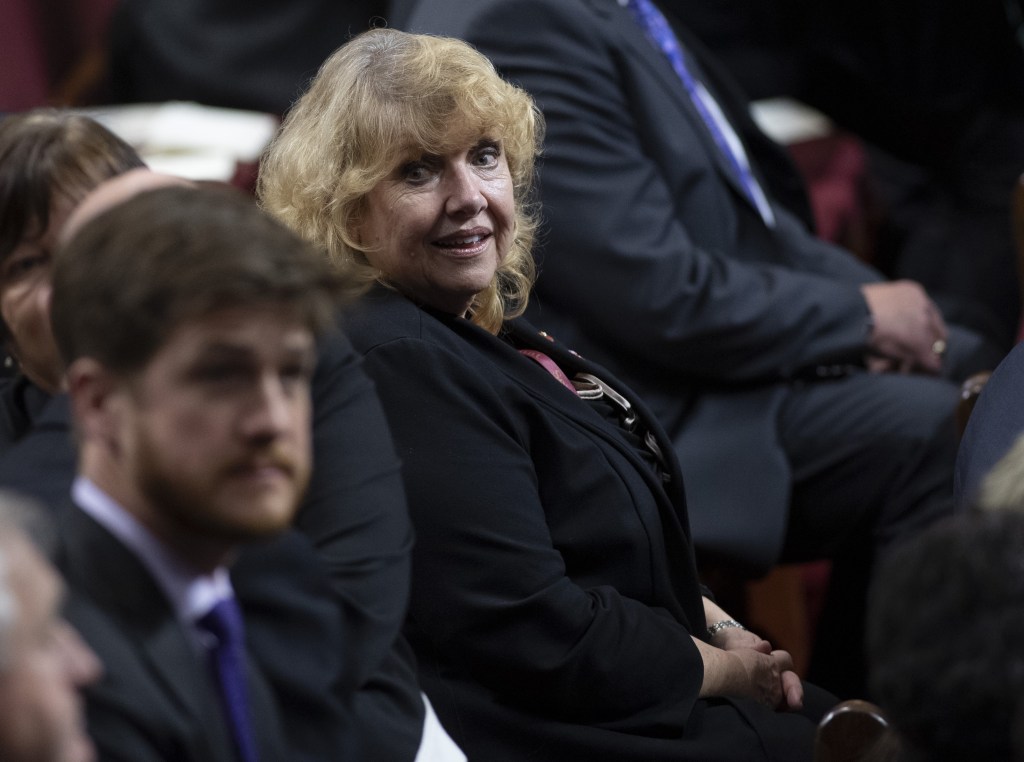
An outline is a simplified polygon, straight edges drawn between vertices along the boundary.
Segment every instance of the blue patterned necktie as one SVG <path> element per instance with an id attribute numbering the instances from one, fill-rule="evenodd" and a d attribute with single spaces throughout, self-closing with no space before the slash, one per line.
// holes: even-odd
<path id="1" fill-rule="evenodd" d="M 757 183 L 748 166 L 742 162 L 730 146 L 717 121 L 710 112 L 706 103 L 699 92 L 697 82 L 687 67 L 684 54 L 681 46 L 665 17 L 650 0 L 628 0 L 627 5 L 637 23 L 656 47 L 666 56 L 690 97 L 720 151 L 728 160 L 740 181 L 746 195 L 758 210 L 765 216 L 755 190 Z"/>
<path id="2" fill-rule="evenodd" d="M 210 666 L 220 690 L 220 696 L 230 727 L 240 762 L 258 762 L 252 726 L 245 678 L 244 643 L 244 628 L 240 610 L 234 598 L 221 599 L 207 614 L 195 621 L 197 626 L 202 631 L 211 635 L 215 642 L 209 650 Z"/>

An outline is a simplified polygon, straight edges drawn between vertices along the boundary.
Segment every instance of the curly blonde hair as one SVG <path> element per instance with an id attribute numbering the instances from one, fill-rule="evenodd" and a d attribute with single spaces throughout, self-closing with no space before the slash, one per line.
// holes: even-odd
<path id="1" fill-rule="evenodd" d="M 543 119 L 529 94 L 500 78 L 490 61 L 465 42 L 451 38 L 410 34 L 390 29 L 374 29 L 356 36 L 328 58 L 308 89 L 289 112 L 278 135 L 261 160 L 257 194 L 263 207 L 305 238 L 324 248 L 335 265 L 366 288 L 382 274 L 369 264 L 357 234 L 366 209 L 366 196 L 409 153 L 449 154 L 482 135 L 500 140 L 511 173 L 515 206 L 515 238 L 490 285 L 476 296 L 470 310 L 472 321 L 495 334 L 504 321 L 523 312 L 535 275 L 532 248 L 538 216 L 533 198 L 534 164 L 543 138 Z"/>

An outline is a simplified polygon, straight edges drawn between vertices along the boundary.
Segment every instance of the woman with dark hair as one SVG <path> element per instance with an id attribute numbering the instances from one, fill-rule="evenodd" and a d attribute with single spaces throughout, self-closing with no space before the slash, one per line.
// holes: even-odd
<path id="1" fill-rule="evenodd" d="M 62 368 L 49 327 L 50 267 L 57 236 L 74 207 L 90 191 L 106 179 L 145 165 L 133 148 L 97 122 L 85 116 L 53 110 L 39 110 L 8 116 L 0 121 L 0 221 L 0 327 L 7 352 L 19 369 L 0 391 L 0 451 L 23 436 L 50 396 L 62 390 Z"/>

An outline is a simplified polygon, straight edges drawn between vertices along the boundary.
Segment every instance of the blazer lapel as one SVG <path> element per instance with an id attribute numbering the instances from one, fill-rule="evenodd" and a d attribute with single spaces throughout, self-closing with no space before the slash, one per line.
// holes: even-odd
<path id="1" fill-rule="evenodd" d="M 607 383 L 625 397 L 638 414 L 641 424 L 650 431 L 663 455 L 670 482 L 663 483 L 626 438 L 612 433 L 607 426 L 598 424 L 586 405 L 551 378 L 549 383 L 536 383 L 539 374 L 548 374 L 539 365 L 535 368 L 522 357 L 512 357 L 502 370 L 534 395 L 540 396 L 566 416 L 589 430 L 630 460 L 651 486 L 653 494 L 668 497 L 666 504 L 678 518 L 680 528 L 689 538 L 689 529 L 681 476 L 671 443 L 646 406 L 618 379 L 605 368 L 591 363 L 546 334 L 540 332 L 527 321 L 521 318 L 506 324 L 507 331 L 518 345 L 544 352 L 571 378 L 578 372 L 591 373 Z M 507 347 L 508 352 L 519 354 L 511 347 Z"/>
<path id="2" fill-rule="evenodd" d="M 518 344 L 547 353 L 571 377 L 577 372 L 590 373 L 600 378 L 625 397 L 637 413 L 641 422 L 650 432 L 659 448 L 665 455 L 665 464 L 671 483 L 679 483 L 680 477 L 677 460 L 673 454 L 671 442 L 644 403 L 632 393 L 628 386 L 617 378 L 606 368 L 592 363 L 569 349 L 553 338 L 539 331 L 526 320 L 518 319 L 509 324 L 510 332 Z M 569 397 L 548 392 L 547 396 L 574 418 L 580 418 L 580 406 Z M 633 449 L 620 436 L 613 441 L 616 447 L 634 457 Z"/>
<path id="3" fill-rule="evenodd" d="M 233 754 L 233 745 L 226 723 L 218 720 L 222 717 L 222 710 L 215 693 L 216 689 L 210 678 L 202 659 L 187 639 L 180 625 L 172 620 L 165 620 L 163 624 L 144 633 L 136 632 L 138 645 L 155 677 L 180 708 L 183 713 L 190 717 L 194 727 L 201 727 L 208 746 Z"/>
<path id="4" fill-rule="evenodd" d="M 643 30 L 637 25 L 630 10 L 619 5 L 618 0 L 588 0 L 592 11 L 612 27 L 612 35 L 619 35 L 625 48 L 630 51 L 634 59 L 650 71 L 659 86 L 663 103 L 674 105 L 689 123 L 715 166 L 742 201 L 756 211 L 728 157 L 724 155 L 668 59 L 647 37 Z M 679 25 L 669 17 L 670 23 L 685 51 L 693 56 L 692 42 L 687 35 L 680 34 Z M 700 79 L 712 94 L 714 89 L 706 80 Z M 738 135 L 741 130 L 729 119 Z M 720 103 L 724 114 L 728 112 L 725 106 Z"/>
<path id="5" fill-rule="evenodd" d="M 662 582 L 674 589 L 687 619 L 697 623 L 703 621 L 700 600 L 675 587 L 675 581 L 698 579 L 681 472 L 672 444 L 647 407 L 620 381 L 605 368 L 589 362 L 547 335 L 540 332 L 522 318 L 505 325 L 517 343 L 543 352 L 553 359 L 570 377 L 581 371 L 591 373 L 605 382 L 626 398 L 637 413 L 641 424 L 649 430 L 663 454 L 670 478 L 669 483 L 663 483 L 625 437 L 613 435 L 606 426 L 597 426 L 591 417 L 584 415 L 584 407 L 557 384 L 528 384 L 531 391 L 545 396 L 553 405 L 616 449 L 632 462 L 647 483 L 656 501 L 658 526 L 650 525 L 650 537 L 664 540 L 664 556 L 670 570 Z M 525 364 L 520 362 L 505 371 L 522 382 Z M 650 518 L 640 511 L 640 518 L 647 524 Z"/>
<path id="6" fill-rule="evenodd" d="M 62 546 L 67 568 L 75 576 L 68 582 L 94 602 L 134 644 L 153 676 L 171 702 L 188 718 L 188 724 L 195 729 L 203 748 L 217 751 L 216 759 L 230 759 L 234 753 L 230 735 L 203 659 L 188 638 L 162 591 L 139 560 L 111 534 L 77 506 L 69 505 L 62 516 L 67 523 Z"/>

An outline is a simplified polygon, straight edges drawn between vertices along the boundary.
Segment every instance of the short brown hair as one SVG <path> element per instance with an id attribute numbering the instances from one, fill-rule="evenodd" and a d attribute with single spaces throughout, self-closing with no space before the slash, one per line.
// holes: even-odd
<path id="1" fill-rule="evenodd" d="M 0 262 L 4 261 L 26 236 L 41 234 L 48 228 L 50 212 L 55 200 L 62 197 L 76 203 L 105 179 L 146 165 L 130 145 L 97 122 L 87 116 L 50 109 L 38 109 L 0 119 L 0 220 Z"/>
<path id="2" fill-rule="evenodd" d="M 542 140 L 544 120 L 528 93 L 500 78 L 490 61 L 466 42 L 451 38 L 409 34 L 391 29 L 376 29 L 362 33 L 341 47 L 326 61 L 308 91 L 287 115 L 281 132 L 262 159 L 257 192 L 264 207 L 302 235 L 324 248 L 338 267 L 369 283 L 381 276 L 368 262 L 357 235 L 368 193 L 411 153 L 445 154 L 467 139 L 486 136 L 500 140 L 511 173 L 516 208 L 514 241 L 489 288 L 477 296 L 471 309 L 473 321 L 495 333 L 503 320 L 522 312 L 533 284 L 534 266 L 531 251 L 538 218 L 533 202 L 534 164 Z"/>
<path id="3" fill-rule="evenodd" d="M 231 188 L 174 186 L 146 191 L 91 219 L 55 256 L 52 301 L 52 329 L 65 364 L 85 356 L 94 358 L 113 371 L 128 374 L 142 369 L 181 323 L 230 307 L 277 303 L 295 307 L 301 320 L 319 337 L 333 325 L 342 282 L 321 253 L 259 209 L 250 198 Z"/>

